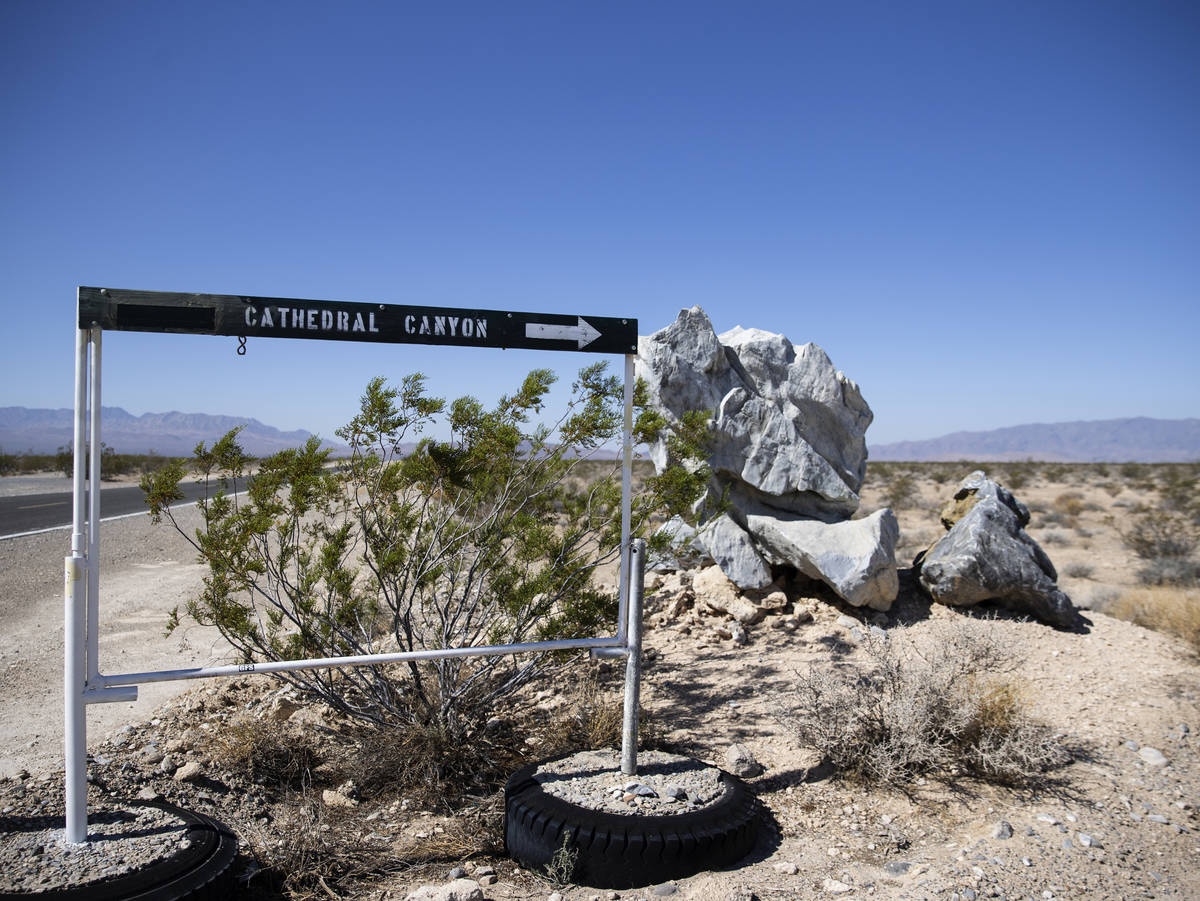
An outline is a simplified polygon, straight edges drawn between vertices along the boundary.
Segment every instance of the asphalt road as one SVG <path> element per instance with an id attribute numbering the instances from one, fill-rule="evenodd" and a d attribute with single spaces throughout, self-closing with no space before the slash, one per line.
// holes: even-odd
<path id="1" fill-rule="evenodd" d="M 0 538 L 16 534 L 69 526 L 72 520 L 72 495 L 68 491 L 55 493 L 0 497 Z M 101 520 L 147 511 L 142 490 L 137 484 L 101 488 Z M 186 498 L 180 504 L 192 503 L 203 494 L 203 485 L 195 481 L 179 485 Z"/>

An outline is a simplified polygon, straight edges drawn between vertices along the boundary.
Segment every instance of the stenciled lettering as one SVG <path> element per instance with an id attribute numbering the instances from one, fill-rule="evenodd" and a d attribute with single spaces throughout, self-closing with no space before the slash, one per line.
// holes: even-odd
<path id="1" fill-rule="evenodd" d="M 349 312 L 339 310 L 337 313 L 337 329 L 342 332 L 349 331 L 350 326 L 349 321 Z"/>

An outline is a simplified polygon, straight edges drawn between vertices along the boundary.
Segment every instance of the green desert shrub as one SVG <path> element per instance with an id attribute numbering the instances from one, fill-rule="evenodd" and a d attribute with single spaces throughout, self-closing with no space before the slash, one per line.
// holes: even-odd
<path id="1" fill-rule="evenodd" d="M 338 432 L 351 454 L 335 469 L 317 439 L 259 461 L 255 473 L 234 429 L 210 447 L 198 445 L 191 467 L 207 488 L 199 504 L 202 526 L 193 534 L 181 529 L 170 507 L 187 468 L 177 461 L 142 480 L 153 516 L 169 518 L 209 568 L 201 592 L 186 605 L 195 621 L 215 626 L 245 663 L 520 643 L 589 636 L 615 631 L 616 598 L 593 585 L 593 575 L 619 555 L 621 493 L 618 461 L 610 461 L 608 475 L 583 481 L 572 476 L 593 450 L 621 436 L 623 387 L 600 363 L 580 371 L 565 411 L 548 426 L 539 422 L 554 376 L 549 370 L 533 370 L 516 392 L 489 409 L 470 396 L 450 402 L 429 395 L 419 373 L 392 387 L 380 377 L 369 382 L 353 420 Z M 539 674 L 566 664 L 561 655 L 539 654 L 450 657 L 394 664 L 280 673 L 279 677 L 348 715 L 375 725 L 420 728 L 450 748 L 473 731 L 499 700 L 510 696 Z M 709 477 L 690 441 L 704 436 L 704 417 L 698 414 L 671 432 L 669 448 L 678 465 L 645 480 L 633 503 L 633 527 L 638 531 L 659 510 L 688 511 Z M 638 444 L 666 429 L 660 416 L 643 409 L 635 429 Z M 426 437 L 436 423 L 446 425 L 447 441 Z"/>

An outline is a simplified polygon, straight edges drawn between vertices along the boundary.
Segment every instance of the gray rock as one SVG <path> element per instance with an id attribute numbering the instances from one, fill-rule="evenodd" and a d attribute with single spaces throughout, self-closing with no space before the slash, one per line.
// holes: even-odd
<path id="1" fill-rule="evenodd" d="M 655 534 L 665 535 L 671 543 L 666 551 L 650 555 L 647 565 L 648 569 L 657 572 L 673 572 L 683 569 L 695 569 L 712 561 L 702 542 L 698 541 L 698 531 L 678 516 L 674 516 L 660 527 Z"/>
<path id="2" fill-rule="evenodd" d="M 1103 849 L 1103 844 L 1097 839 L 1089 834 L 1081 833 L 1077 833 L 1077 838 L 1081 846 L 1086 848 Z"/>
<path id="3" fill-rule="evenodd" d="M 696 540 L 738 587 L 758 590 L 771 584 L 774 567 L 788 567 L 825 582 L 850 603 L 886 609 L 898 592 L 893 553 L 898 530 L 889 510 L 881 527 L 878 520 L 858 526 L 845 522 L 855 512 L 866 465 L 865 431 L 873 417 L 856 384 L 834 368 L 825 352 L 812 343 L 797 347 L 781 335 L 738 327 L 717 337 L 705 312 L 697 307 L 681 311 L 675 323 L 639 341 L 638 376 L 647 382 L 650 403 L 670 422 L 679 422 L 687 411 L 713 410 L 709 466 L 712 473 L 706 510 L 721 504 L 723 512 L 701 527 Z M 669 461 L 665 441 L 651 446 L 651 456 L 660 472 Z M 778 518 L 789 524 L 773 541 L 757 527 Z M 831 532 L 820 527 L 832 524 L 840 526 Z"/>
<path id="4" fill-rule="evenodd" d="M 898 576 L 895 564 L 895 549 L 899 536 L 898 522 L 891 510 L 886 508 L 861 519 L 828 524 L 816 520 L 754 515 L 747 516 L 747 527 L 775 561 L 791 565 L 807 576 L 825 583 L 851 605 L 887 611 L 898 594 Z"/>
<path id="5" fill-rule="evenodd" d="M 993 838 L 1001 840 L 1007 840 L 1013 837 L 1013 830 L 1011 824 L 1002 820 L 994 826 L 991 834 Z"/>
<path id="6" fill-rule="evenodd" d="M 884 871 L 888 874 L 894 876 L 900 876 L 905 874 L 912 868 L 913 864 L 908 861 L 889 861 L 884 866 Z"/>
<path id="7" fill-rule="evenodd" d="M 651 404 L 676 422 L 690 410 L 714 410 L 712 467 L 719 480 L 740 483 L 776 509 L 800 515 L 846 517 L 855 511 L 866 464 L 865 432 L 873 416 L 855 384 L 835 369 L 824 351 L 812 343 L 796 348 L 783 335 L 738 327 L 718 337 L 704 311 L 697 307 L 681 311 L 674 324 L 640 340 L 636 374 L 646 381 Z M 666 447 L 660 443 L 651 446 L 651 456 L 661 468 L 666 459 Z"/>
<path id="8" fill-rule="evenodd" d="M 734 584 L 741 588 L 750 589 L 766 588 L 772 581 L 771 570 L 749 533 L 735 522 L 727 512 L 704 524 L 696 538 L 706 555 L 711 558 Z"/>
<path id="9" fill-rule="evenodd" d="M 955 497 L 960 509 L 950 518 L 943 510 L 943 519 L 954 521 L 949 532 L 914 562 L 920 569 L 919 584 L 939 603 L 957 606 L 972 606 L 983 601 L 992 600 L 1056 626 L 1074 628 L 1080 623 L 1079 613 L 1067 595 L 1058 588 L 1055 568 L 1043 550 L 1023 529 L 1023 521 L 1028 522 L 1028 512 L 1014 497 L 976 471 L 963 480 Z"/>
<path id="10" fill-rule="evenodd" d="M 677 891 L 677 886 L 669 883 L 666 883 L 655 886 L 652 891 L 652 894 L 660 897 L 674 895 Z"/>
<path id="11" fill-rule="evenodd" d="M 725 763 L 728 770 L 735 775 L 741 777 L 753 777 L 763 773 L 763 767 L 745 746 L 735 743 L 728 748 L 725 755 Z"/>

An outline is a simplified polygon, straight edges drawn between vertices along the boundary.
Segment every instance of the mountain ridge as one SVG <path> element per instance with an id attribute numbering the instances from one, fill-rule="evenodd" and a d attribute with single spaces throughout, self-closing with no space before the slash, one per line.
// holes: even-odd
<path id="1" fill-rule="evenodd" d="M 880 461 L 929 461 L 970 459 L 1004 461 L 1027 459 L 1054 462 L 1191 462 L 1200 460 L 1200 418 L 1158 419 L 1148 417 L 1128 417 L 1108 420 L 1084 420 L 1050 423 L 1032 423 L 982 431 L 959 431 L 929 439 L 869 445 L 868 458 Z"/>
<path id="2" fill-rule="evenodd" d="M 147 413 L 136 416 L 120 407 L 102 406 L 101 441 L 118 453 L 146 453 L 150 451 L 169 456 L 190 456 L 197 443 L 214 441 L 235 427 L 243 426 L 239 441 L 248 453 L 261 456 L 303 444 L 313 434 L 303 429 L 284 431 L 250 417 L 170 411 L 163 413 Z M 70 408 L 49 408 L 0 407 L 0 447 L 11 453 L 53 453 L 58 447 L 69 445 L 73 438 L 74 414 Z M 343 445 L 323 439 L 324 446 L 340 449 Z"/>

